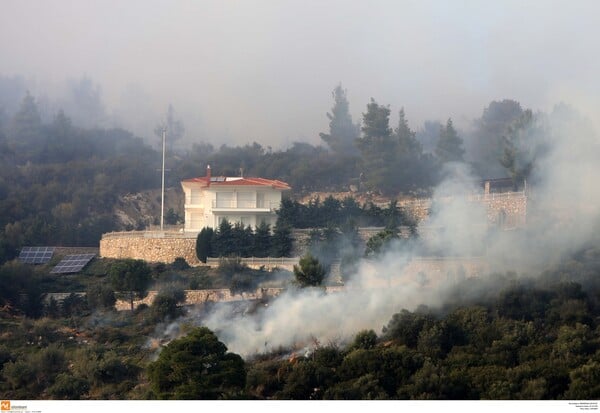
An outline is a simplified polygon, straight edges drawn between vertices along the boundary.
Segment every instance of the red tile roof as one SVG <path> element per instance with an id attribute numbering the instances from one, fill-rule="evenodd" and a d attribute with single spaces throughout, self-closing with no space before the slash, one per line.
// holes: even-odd
<path id="1" fill-rule="evenodd" d="M 240 177 L 213 177 L 210 181 L 210 186 L 265 186 L 283 190 L 288 190 L 292 188 L 286 183 L 282 181 L 251 177 L 244 178 Z M 195 178 L 186 179 L 181 182 L 200 183 L 204 186 L 208 186 L 209 177 L 197 177 Z"/>

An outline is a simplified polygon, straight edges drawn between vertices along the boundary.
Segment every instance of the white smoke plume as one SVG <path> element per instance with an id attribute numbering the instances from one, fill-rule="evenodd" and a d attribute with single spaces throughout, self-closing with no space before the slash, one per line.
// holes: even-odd
<path id="1" fill-rule="evenodd" d="M 413 310 L 422 304 L 432 307 L 442 306 L 451 288 L 456 285 L 454 279 L 443 274 L 428 283 L 405 274 L 406 267 L 417 256 L 429 251 L 436 251 L 447 256 L 471 257 L 483 251 L 489 274 L 513 271 L 520 273 L 536 274 L 582 246 L 590 240 L 600 209 L 600 186 L 596 181 L 600 174 L 598 137 L 584 121 L 562 108 L 548 119 L 549 131 L 545 136 L 546 150 L 536 161 L 536 167 L 531 177 L 527 227 L 513 231 L 489 231 L 485 209 L 481 202 L 472 202 L 472 194 L 483 192 L 465 165 L 450 165 L 446 170 L 446 179 L 436 188 L 430 217 L 421 224 L 419 231 L 434 236 L 424 236 L 419 247 L 399 243 L 374 261 L 363 260 L 342 291 L 326 293 L 321 289 L 289 290 L 258 311 L 234 316 L 227 305 L 217 305 L 215 310 L 197 321 L 216 331 L 231 351 L 247 356 L 281 348 L 301 348 L 315 340 L 322 344 L 347 342 L 361 329 L 373 329 L 379 334 L 393 314 L 403 309 Z"/>

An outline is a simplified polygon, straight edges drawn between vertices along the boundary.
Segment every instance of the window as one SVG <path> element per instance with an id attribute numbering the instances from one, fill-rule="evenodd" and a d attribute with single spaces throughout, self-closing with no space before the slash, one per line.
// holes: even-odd
<path id="1" fill-rule="evenodd" d="M 190 199 L 190 203 L 194 205 L 196 205 L 201 204 L 202 198 L 202 191 L 199 189 L 191 189 Z"/>
<path id="2" fill-rule="evenodd" d="M 234 203 L 234 195 L 236 195 L 232 192 L 217 192 L 216 195 L 216 204 L 217 208 L 233 208 L 235 207 Z"/>
<path id="3" fill-rule="evenodd" d="M 237 207 L 240 208 L 255 208 L 255 196 L 254 192 L 238 192 L 237 195 Z"/>
<path id="4" fill-rule="evenodd" d="M 190 214 L 190 228 L 194 229 L 198 229 L 202 228 L 204 220 L 203 219 L 203 215 L 200 213 L 194 213 Z"/>

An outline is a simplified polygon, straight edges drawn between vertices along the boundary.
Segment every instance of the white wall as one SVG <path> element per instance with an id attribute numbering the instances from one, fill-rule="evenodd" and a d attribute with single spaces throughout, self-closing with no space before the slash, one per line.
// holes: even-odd
<path id="1" fill-rule="evenodd" d="M 217 193 L 232 193 L 232 203 L 227 202 L 221 207 L 257 208 L 257 194 L 261 193 L 265 203 L 260 208 L 278 208 L 282 198 L 282 191 L 269 188 L 227 187 L 225 188 L 216 186 L 204 188 L 199 184 L 187 183 L 184 188 L 185 198 L 185 231 L 196 232 L 207 226 L 216 229 L 222 218 L 226 217 L 233 224 L 243 219 L 244 226 L 250 226 L 254 228 L 263 220 L 273 228 L 277 218 L 275 213 L 268 214 L 250 211 L 238 212 L 234 210 L 229 213 L 215 215 L 212 209 L 217 200 Z"/>

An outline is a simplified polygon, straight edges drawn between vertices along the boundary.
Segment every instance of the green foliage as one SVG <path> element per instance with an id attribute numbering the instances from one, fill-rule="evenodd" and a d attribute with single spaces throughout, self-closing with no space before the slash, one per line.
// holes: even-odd
<path id="1" fill-rule="evenodd" d="M 185 259 L 186 258 L 181 257 L 177 257 L 171 265 L 171 267 L 175 270 L 186 270 L 190 268 L 190 266 Z"/>
<path id="2" fill-rule="evenodd" d="M 154 395 L 161 399 L 221 399 L 234 397 L 242 391 L 246 382 L 246 374 L 244 362 L 239 355 L 227 352 L 226 346 L 220 342 L 215 334 L 204 326 L 192 330 L 187 336 L 174 340 L 161 351 L 158 360 L 148 365 L 148 375 Z"/>
<path id="3" fill-rule="evenodd" d="M 13 362 L 5 363 L 2 373 L 4 379 L 11 390 L 25 389 L 29 386 L 31 386 L 35 379 L 36 373 L 32 365 L 31 365 L 26 361 L 21 359 Z"/>
<path id="4" fill-rule="evenodd" d="M 196 268 L 190 280 L 189 289 L 193 290 L 202 289 L 208 289 L 212 288 L 213 283 L 211 278 L 206 272 L 205 268 L 199 267 L 201 268 Z"/>
<path id="5" fill-rule="evenodd" d="M 75 377 L 67 373 L 60 373 L 56 378 L 55 383 L 48 388 L 48 393 L 55 399 L 74 400 L 78 400 L 90 390 L 90 383 L 84 379 L 77 377 Z"/>
<path id="6" fill-rule="evenodd" d="M 378 190 L 387 189 L 387 185 L 392 179 L 392 172 L 389 166 L 393 163 L 394 151 L 394 140 L 392 136 L 392 130 L 389 125 L 389 121 L 390 111 L 389 107 L 379 105 L 372 97 L 370 102 L 367 106 L 367 112 L 363 114 L 363 124 L 362 128 L 363 137 L 357 140 L 358 147 L 361 153 L 363 165 L 366 176 L 366 185 L 371 190 Z"/>
<path id="7" fill-rule="evenodd" d="M 360 150 L 363 171 L 362 180 L 368 189 L 386 194 L 396 194 L 430 186 L 435 182 L 437 170 L 432 158 L 423 153 L 422 147 L 415 137 L 415 133 L 409 129 L 403 108 L 399 114 L 399 124 L 393 134 L 389 125 L 390 107 L 381 106 L 372 99 L 367 106 L 367 112 L 363 114 L 363 136 L 357 140 L 357 145 Z"/>
<path id="8" fill-rule="evenodd" d="M 0 200 L 0 209 L 4 212 L 0 218 L 0 238 L 5 244 L 0 246 L 4 252 L 0 256 L 24 245 L 97 245 L 102 233 L 115 228 L 112 209 L 119 193 L 133 192 L 152 187 L 154 153 L 138 139 L 123 130 L 85 130 L 74 127 L 64 113 L 60 112 L 51 124 L 45 125 L 41 123 L 33 97 L 28 95 L 24 100 L 22 110 L 15 115 L 5 143 L 14 154 L 11 160 L 12 168 L 0 168 L 0 189 L 9 172 L 12 185 L 6 188 L 8 192 Z M 17 238 L 8 234 L 15 230 L 20 234 Z"/>
<path id="9" fill-rule="evenodd" d="M 269 256 L 272 248 L 272 240 L 270 227 L 265 221 L 261 221 L 260 225 L 256 229 L 254 234 L 253 245 L 253 256 L 258 257 L 265 257 Z"/>
<path id="10" fill-rule="evenodd" d="M 458 135 L 453 126 L 452 120 L 449 118 L 445 127 L 440 128 L 440 135 L 435 150 L 435 154 L 439 161 L 443 163 L 448 162 L 462 162 L 465 151 L 463 148 L 463 140 Z"/>
<path id="11" fill-rule="evenodd" d="M 500 160 L 503 156 L 504 150 L 503 138 L 506 136 L 509 126 L 522 115 L 523 110 L 520 104 L 513 100 L 505 100 L 501 101 L 493 101 L 484 109 L 481 117 L 475 120 L 474 125 L 473 141 L 471 150 L 474 160 L 474 167 L 481 177 L 496 177 L 503 176 L 505 172 L 504 168 L 500 165 Z"/>
<path id="12" fill-rule="evenodd" d="M 366 245 L 365 256 L 368 257 L 374 257 L 387 251 L 392 241 L 400 239 L 398 233 L 392 229 L 387 229 L 386 229 L 369 238 Z"/>
<path id="13" fill-rule="evenodd" d="M 185 301 L 185 293 L 183 289 L 177 288 L 169 288 L 159 292 L 154 299 L 150 308 L 155 319 L 161 321 L 168 319 L 175 319 L 183 314 L 183 311 L 179 304 Z"/>
<path id="14" fill-rule="evenodd" d="M 350 156 L 356 154 L 356 150 L 354 144 L 359 135 L 359 127 L 353 123 L 351 115 L 349 111 L 349 103 L 347 99 L 347 92 L 340 83 L 332 92 L 334 100 L 334 105 L 331 110 L 331 113 L 326 113 L 329 120 L 329 134 L 320 133 L 321 139 L 337 154 Z"/>
<path id="15" fill-rule="evenodd" d="M 333 381 L 335 377 L 333 370 L 312 361 L 301 361 L 294 365 L 288 376 L 282 391 L 276 395 L 277 398 L 293 400 L 322 399 L 324 388 L 328 387 Z"/>
<path id="16" fill-rule="evenodd" d="M 600 362 L 596 361 L 591 361 L 571 371 L 570 376 L 570 383 L 569 388 L 565 395 L 567 399 L 576 400 L 597 400 L 600 393 Z"/>
<path id="17" fill-rule="evenodd" d="M 2 375 L 8 384 L 11 390 L 16 391 L 15 395 L 21 395 L 21 396 L 38 392 L 55 381 L 57 375 L 67 370 L 67 363 L 64 349 L 52 343 L 51 345 L 36 352 L 28 354 L 21 358 L 15 361 L 6 363 L 2 371 Z"/>
<path id="18" fill-rule="evenodd" d="M 111 266 L 108 272 L 112 287 L 117 291 L 123 292 L 127 292 L 129 296 L 132 312 L 134 297 L 143 298 L 151 281 L 151 270 L 147 264 L 141 260 L 127 259 L 118 261 Z"/>
<path id="19" fill-rule="evenodd" d="M 354 341 L 350 347 L 352 349 L 363 349 L 367 350 L 371 349 L 376 345 L 377 341 L 377 337 L 376 333 L 372 330 L 363 330 L 358 333 L 355 337 Z"/>
<path id="20" fill-rule="evenodd" d="M 544 141 L 548 132 L 547 127 L 539 116 L 534 116 L 531 110 L 525 110 L 521 115 L 512 122 L 507 129 L 506 133 L 503 137 L 503 153 L 499 160 L 503 167 L 507 169 L 514 182 L 515 187 L 524 180 L 528 179 L 535 165 L 536 159 L 543 154 L 545 147 Z"/>
<path id="21" fill-rule="evenodd" d="M 135 377 L 139 374 L 140 370 L 137 366 L 132 365 L 128 363 L 114 351 L 109 351 L 104 353 L 97 363 L 96 368 L 93 372 L 93 378 L 96 383 L 109 384 L 116 384 Z"/>
<path id="22" fill-rule="evenodd" d="M 213 255 L 212 247 L 214 235 L 213 228 L 205 227 L 200 232 L 197 237 L 196 244 L 196 254 L 198 258 L 201 262 L 206 263 L 208 257 Z"/>
<path id="23" fill-rule="evenodd" d="M 16 261 L 11 261 L 0 266 L 0 305 L 7 305 L 16 309 L 31 317 L 36 317 L 40 315 L 42 310 L 41 296 L 42 292 L 39 285 L 40 281 L 39 277 L 32 270 L 31 266 L 26 265 Z"/>
<path id="24" fill-rule="evenodd" d="M 288 199 L 283 199 L 278 214 L 278 221 L 295 228 L 320 228 L 335 227 L 344 233 L 344 228 L 350 228 L 376 226 L 396 227 L 402 225 L 412 225 L 404 211 L 398 206 L 396 201 L 391 201 L 389 206 L 383 209 L 372 203 L 366 203 L 362 206 L 357 203 L 355 199 L 349 196 L 340 201 L 335 200 L 331 195 L 322 202 L 318 197 L 309 201 L 307 205 Z"/>
<path id="25" fill-rule="evenodd" d="M 279 220 L 278 220 L 276 224 L 271 242 L 271 255 L 274 257 L 291 257 L 292 247 L 293 241 L 291 235 L 291 228 Z"/>
<path id="26" fill-rule="evenodd" d="M 78 294 L 72 293 L 65 297 L 60 304 L 61 316 L 63 317 L 80 316 L 84 315 L 90 311 L 86 298 Z"/>
<path id="27" fill-rule="evenodd" d="M 218 270 L 219 274 L 228 279 L 232 277 L 237 273 L 244 272 L 248 267 L 243 263 L 239 257 L 231 257 L 229 258 L 221 258 L 219 261 L 219 265 Z"/>
<path id="28" fill-rule="evenodd" d="M 321 284 L 324 278 L 326 271 L 320 263 L 318 259 L 313 256 L 309 253 L 308 253 L 301 257 L 298 265 L 294 265 L 293 270 L 296 282 L 302 288 L 306 287 L 317 286 Z"/>

